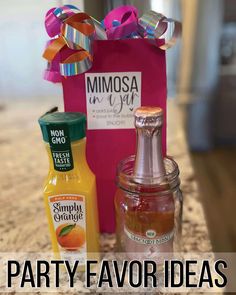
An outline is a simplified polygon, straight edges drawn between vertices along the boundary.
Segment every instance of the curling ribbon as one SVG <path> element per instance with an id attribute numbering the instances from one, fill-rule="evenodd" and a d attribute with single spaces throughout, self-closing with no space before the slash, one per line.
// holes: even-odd
<path id="1" fill-rule="evenodd" d="M 96 35 L 96 38 L 106 39 L 106 35 L 104 30 L 98 22 L 86 14 L 79 11 L 75 6 L 67 5 L 49 10 L 46 16 L 45 24 L 46 30 L 49 36 L 54 37 L 45 49 L 43 56 L 48 62 L 48 67 L 44 74 L 44 78 L 53 82 L 59 82 L 59 74 L 66 77 L 68 76 L 72 76 L 86 72 L 91 68 L 93 59 L 93 42 Z M 66 45 L 71 51 L 69 57 L 59 63 L 59 69 L 58 66 L 58 57 L 60 52 Z"/>
<path id="2" fill-rule="evenodd" d="M 72 76 L 86 72 L 92 67 L 93 57 L 93 40 L 112 40 L 130 38 L 146 38 L 160 49 L 165 50 L 173 46 L 181 33 L 181 23 L 172 19 L 167 18 L 162 14 L 151 11 L 145 13 L 142 17 L 138 18 L 138 10 L 133 6 L 121 6 L 109 12 L 101 24 L 96 20 L 72 5 L 65 5 L 65 6 L 50 9 L 46 14 L 45 25 L 47 33 L 52 39 L 47 45 L 43 57 L 48 60 L 48 67 L 45 73 L 44 78 L 53 82 L 60 82 L 61 76 Z M 71 50 L 71 54 L 64 60 L 60 62 L 60 52 L 65 46 Z M 158 46 L 156 40 L 164 37 L 166 42 L 160 46 Z M 170 38 L 165 38 L 170 34 Z"/>
<path id="3" fill-rule="evenodd" d="M 182 27 L 181 23 L 173 19 L 169 18 L 167 18 L 163 15 L 159 13 L 157 13 L 153 11 L 150 11 L 146 13 L 138 20 L 139 26 L 139 30 L 142 36 L 147 38 L 149 39 L 153 39 L 155 40 L 160 38 L 164 38 L 165 42 L 164 44 L 159 47 L 160 49 L 165 50 L 174 46 L 177 40 L 181 35 Z M 172 36 L 169 39 L 168 36 Z"/>
<path id="4" fill-rule="evenodd" d="M 104 23 L 108 39 L 121 39 L 129 37 L 132 38 L 136 38 L 141 37 L 155 40 L 161 38 L 165 38 L 165 43 L 158 48 L 165 50 L 173 46 L 178 38 L 181 34 L 181 23 L 175 20 L 168 18 L 161 14 L 153 11 L 150 11 L 144 14 L 142 17 L 138 18 L 138 13 L 137 9 L 133 6 L 122 6 L 112 10 L 105 18 Z M 114 20 L 121 24 L 114 26 Z M 157 45 L 156 41 L 151 43 Z M 167 36 L 171 36 L 169 40 Z"/>
<path id="5" fill-rule="evenodd" d="M 112 40 L 117 39 L 122 39 L 129 36 L 130 35 L 134 32 L 137 32 L 138 26 L 138 10 L 133 6 L 122 6 L 115 9 L 114 9 L 109 13 L 107 15 L 104 20 L 104 24 L 108 38 Z M 120 24 L 121 25 L 118 25 L 114 26 L 114 20 Z"/>

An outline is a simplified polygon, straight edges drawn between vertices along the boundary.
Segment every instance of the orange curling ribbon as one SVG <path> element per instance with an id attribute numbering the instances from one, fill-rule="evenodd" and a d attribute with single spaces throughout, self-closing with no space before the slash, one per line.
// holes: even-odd
<path id="1" fill-rule="evenodd" d="M 71 16 L 65 20 L 62 24 L 59 37 L 58 37 L 51 42 L 45 50 L 43 56 L 48 62 L 52 62 L 58 53 L 66 46 L 73 50 L 79 50 L 75 53 L 73 52 L 70 56 L 60 63 L 60 71 L 61 75 L 66 76 L 72 76 L 83 73 L 87 71 L 91 68 L 93 59 L 92 53 L 93 43 L 95 35 L 95 27 L 91 18 L 85 13 L 80 12 Z"/>

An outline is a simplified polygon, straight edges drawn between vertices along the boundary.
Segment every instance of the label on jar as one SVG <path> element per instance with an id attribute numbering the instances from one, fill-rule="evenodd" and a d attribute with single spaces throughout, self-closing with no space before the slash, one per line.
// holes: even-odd
<path id="1" fill-rule="evenodd" d="M 47 127 L 49 142 L 50 147 L 55 170 L 63 172 L 64 171 L 69 171 L 73 169 L 74 168 L 71 148 L 71 144 L 68 127 L 66 124 L 51 124 L 47 126 Z"/>
<path id="2" fill-rule="evenodd" d="M 146 231 L 144 235 L 135 234 L 125 227 L 124 229 L 125 233 L 129 239 L 137 243 L 144 245 L 160 245 L 168 242 L 171 241 L 174 235 L 174 230 L 165 234 L 161 235 L 157 235 L 156 231 L 151 229 Z"/>
<path id="3" fill-rule="evenodd" d="M 84 265 L 87 257 L 86 244 L 86 216 L 85 197 L 80 195 L 67 194 L 54 196 L 49 197 L 49 204 L 55 232 L 57 241 L 61 256 L 61 259 L 71 260 L 75 259 L 79 260 L 79 265 Z"/>

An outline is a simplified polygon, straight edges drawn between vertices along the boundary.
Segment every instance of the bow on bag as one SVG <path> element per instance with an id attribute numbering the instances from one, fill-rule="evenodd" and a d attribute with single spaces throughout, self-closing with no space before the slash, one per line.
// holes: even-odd
<path id="1" fill-rule="evenodd" d="M 65 77 L 78 75 L 87 71 L 92 67 L 93 59 L 93 44 L 94 40 L 113 40 L 131 38 L 147 38 L 156 46 L 163 50 L 165 50 L 173 46 L 181 33 L 181 23 L 172 19 L 167 18 L 163 15 L 153 11 L 149 11 L 138 19 L 138 10 L 133 6 L 122 6 L 115 9 L 110 12 L 101 23 L 72 5 L 66 5 L 58 8 L 52 8 L 47 12 L 45 20 L 45 27 L 48 34 L 52 39 L 48 42 L 45 50 L 43 56 L 48 62 L 48 66 L 44 76 L 45 79 L 53 82 L 61 82 L 61 76 Z M 60 51 L 66 47 L 69 49 L 69 56 L 61 61 Z M 155 41 L 160 38 L 165 38 L 165 43 L 160 46 Z M 165 36 L 172 36 L 169 38 Z"/>

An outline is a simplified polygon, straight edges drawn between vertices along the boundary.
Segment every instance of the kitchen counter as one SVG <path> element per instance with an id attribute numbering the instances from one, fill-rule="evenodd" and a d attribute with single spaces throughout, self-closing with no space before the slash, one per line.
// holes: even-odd
<path id="1" fill-rule="evenodd" d="M 0 225 L 1 229 L 0 244 L 0 252 L 42 252 L 50 251 L 51 247 L 47 222 L 43 204 L 42 193 L 43 181 L 48 169 L 47 157 L 44 147 L 39 127 L 37 121 L 38 117 L 53 106 L 59 102 L 51 99 L 52 100 L 25 101 L 3 104 L 0 110 L 0 143 L 1 165 L 0 176 L 1 180 L 0 184 L 1 188 L 0 193 Z M 181 173 L 181 186 L 184 197 L 183 222 L 183 252 L 211 252 L 211 246 L 206 221 L 193 170 L 191 165 L 183 132 L 181 125 L 181 117 L 174 103 L 170 102 L 168 107 L 169 112 L 168 121 L 168 154 L 172 156 L 178 162 Z M 101 234 L 101 247 L 103 252 L 113 251 L 115 243 L 115 236 L 110 234 Z"/>

